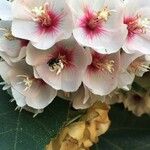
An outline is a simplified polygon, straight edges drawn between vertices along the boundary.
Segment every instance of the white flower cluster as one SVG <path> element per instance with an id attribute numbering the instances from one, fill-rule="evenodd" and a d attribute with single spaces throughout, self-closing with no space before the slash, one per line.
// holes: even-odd
<path id="1" fill-rule="evenodd" d="M 149 71 L 150 57 L 150 0 L 64 0 L 16 0 L 10 1 L 4 0 L 0 0 L 0 55 L 2 59 L 0 63 L 0 74 L 5 81 L 3 89 L 11 88 L 12 94 L 18 106 L 23 107 L 26 105 L 36 109 L 44 109 L 56 96 L 59 90 L 68 93 L 73 93 L 72 99 L 75 108 L 85 108 L 92 104 L 95 100 L 94 96 L 102 96 L 107 95 L 117 88 L 129 89 L 134 80 L 135 76 L 142 76 L 145 72 Z"/>

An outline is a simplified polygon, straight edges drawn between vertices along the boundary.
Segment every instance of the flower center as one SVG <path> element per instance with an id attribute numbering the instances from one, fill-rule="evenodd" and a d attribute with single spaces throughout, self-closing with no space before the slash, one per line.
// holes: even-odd
<path id="1" fill-rule="evenodd" d="M 57 75 L 59 75 L 64 68 L 64 65 L 62 60 L 58 58 L 54 59 L 49 60 L 47 64 L 49 65 L 49 68 L 51 72 L 56 72 Z"/>
<path id="2" fill-rule="evenodd" d="M 113 73 L 114 71 L 114 62 L 115 64 L 114 60 L 108 60 L 104 62 L 102 63 L 103 62 L 98 62 L 94 65 L 96 66 L 98 70 L 100 70 L 104 71 L 105 70 L 109 72 L 109 73 Z"/>
<path id="3" fill-rule="evenodd" d="M 17 83 L 20 84 L 24 84 L 25 86 L 24 92 L 25 91 L 26 91 L 30 89 L 32 85 L 33 81 L 33 79 L 32 79 L 26 75 L 17 75 L 18 78 L 22 78 L 22 81 Z"/>
<path id="4" fill-rule="evenodd" d="M 79 23 L 79 25 L 85 32 L 87 36 L 91 39 L 93 39 L 93 37 L 98 36 L 106 31 L 105 30 L 103 27 L 103 26 L 108 20 L 111 15 L 111 12 L 115 12 L 114 10 L 110 10 L 107 6 L 105 7 L 104 7 L 99 11 L 95 12 L 90 9 L 87 6 L 84 11 L 84 15 L 81 19 Z"/>
<path id="5" fill-rule="evenodd" d="M 15 40 L 15 38 L 12 34 L 11 30 L 6 28 L 0 28 L 0 31 L 4 32 L 3 37 L 8 40 L 10 41 Z"/>
<path id="6" fill-rule="evenodd" d="M 97 13 L 97 19 L 101 20 L 106 22 L 109 18 L 110 14 L 111 16 L 111 11 L 113 10 L 109 10 L 108 7 L 104 7 L 102 10 Z"/>
<path id="7" fill-rule="evenodd" d="M 109 71 L 107 72 L 112 73 L 116 70 L 114 69 L 115 61 L 114 60 L 110 60 L 105 56 L 102 55 L 102 57 L 100 54 L 94 53 L 96 54 L 92 54 L 92 60 L 93 58 L 91 65 L 88 66 L 89 69 L 93 71 Z"/>
<path id="8" fill-rule="evenodd" d="M 33 20 L 38 22 L 43 26 L 47 26 L 47 27 L 51 26 L 52 22 L 52 21 L 49 9 L 49 4 L 47 3 L 43 4 L 45 5 L 38 7 L 34 7 L 36 8 L 32 9 L 32 12 L 35 16 Z"/>
<path id="9" fill-rule="evenodd" d="M 88 24 L 89 28 L 93 29 L 97 27 L 97 25 L 98 27 L 100 23 L 107 22 L 107 19 L 108 21 L 110 14 L 111 16 L 110 9 L 109 11 L 108 7 L 104 7 L 101 11 L 99 11 L 96 13 L 94 13 L 93 17 L 90 19 Z"/>
<path id="10" fill-rule="evenodd" d="M 132 62 L 128 68 L 128 71 L 132 73 L 136 73 L 135 74 L 139 71 L 147 72 L 150 70 L 149 63 L 147 63 L 147 65 L 145 60 L 141 58 L 138 58 Z"/>
<path id="11" fill-rule="evenodd" d="M 128 17 L 124 19 L 124 23 L 127 25 L 128 33 L 128 37 L 131 38 L 136 34 L 144 34 L 146 33 L 146 29 L 150 27 L 150 19 L 148 18 L 143 18 L 139 15 L 134 16 L 136 17 Z"/>

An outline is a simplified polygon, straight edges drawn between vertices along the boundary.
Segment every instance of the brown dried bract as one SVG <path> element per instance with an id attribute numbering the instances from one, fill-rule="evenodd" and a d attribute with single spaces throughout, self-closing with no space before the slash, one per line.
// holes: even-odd
<path id="1" fill-rule="evenodd" d="M 49 150 L 89 150 L 89 149 L 93 144 L 98 142 L 98 137 L 103 134 L 107 131 L 110 125 L 110 121 L 108 116 L 109 108 L 106 104 L 100 102 L 96 102 L 93 106 L 88 109 L 86 114 L 78 121 L 69 125 L 61 130 L 61 131 L 57 137 L 51 141 L 49 145 L 47 145 L 46 149 Z"/>

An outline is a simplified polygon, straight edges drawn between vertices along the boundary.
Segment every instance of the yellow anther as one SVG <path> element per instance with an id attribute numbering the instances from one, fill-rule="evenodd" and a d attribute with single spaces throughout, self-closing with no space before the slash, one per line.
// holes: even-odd
<path id="1" fill-rule="evenodd" d="M 36 8 L 32 9 L 32 13 L 33 13 L 37 16 L 42 16 L 45 12 L 44 7 L 40 6 L 41 7 L 34 7 Z"/>
<path id="2" fill-rule="evenodd" d="M 20 82 L 17 84 L 24 84 L 25 86 L 24 92 L 25 91 L 26 91 L 31 88 L 33 81 L 34 80 L 31 80 L 28 76 L 24 75 L 17 75 L 17 77 L 20 77 L 24 79 Z"/>
<path id="3" fill-rule="evenodd" d="M 144 18 L 140 17 L 138 21 L 138 25 L 142 28 L 144 28 L 145 33 L 146 32 L 146 28 L 150 28 L 150 19 L 148 18 Z"/>
<path id="4" fill-rule="evenodd" d="M 110 73 L 113 73 L 115 71 L 114 66 L 115 61 L 113 60 L 108 61 L 110 62 L 106 62 L 105 67 Z"/>
<path id="5" fill-rule="evenodd" d="M 97 15 L 98 19 L 103 20 L 106 22 L 111 14 L 109 9 L 106 7 L 105 6 L 102 10 L 97 13 Z"/>

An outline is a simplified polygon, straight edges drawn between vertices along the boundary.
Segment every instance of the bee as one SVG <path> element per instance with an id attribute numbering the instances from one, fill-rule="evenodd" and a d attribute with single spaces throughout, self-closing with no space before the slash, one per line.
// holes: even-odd
<path id="1" fill-rule="evenodd" d="M 50 60 L 49 60 L 47 64 L 49 65 L 49 68 L 51 72 L 56 72 L 57 75 L 59 75 L 64 67 L 64 65 L 62 61 L 60 60 L 62 59 L 55 58 Z"/>

